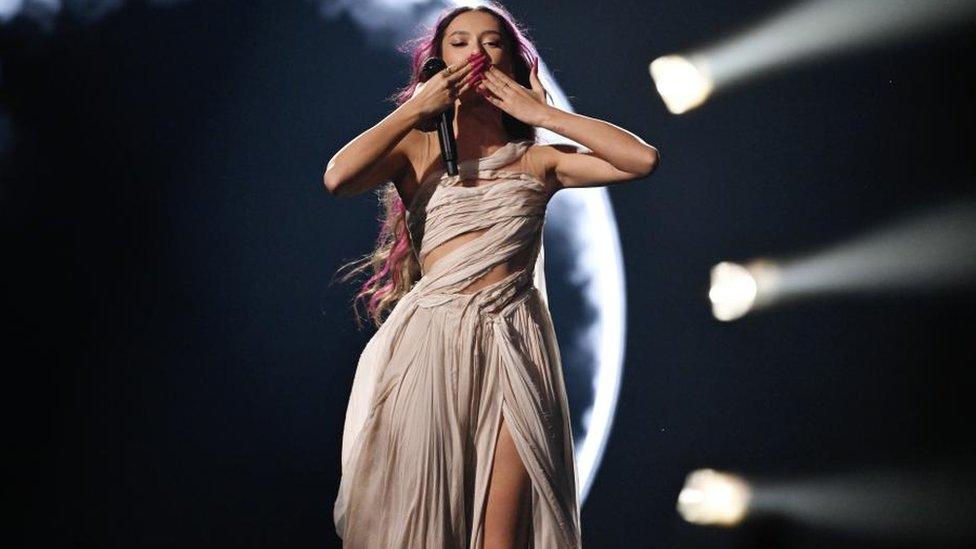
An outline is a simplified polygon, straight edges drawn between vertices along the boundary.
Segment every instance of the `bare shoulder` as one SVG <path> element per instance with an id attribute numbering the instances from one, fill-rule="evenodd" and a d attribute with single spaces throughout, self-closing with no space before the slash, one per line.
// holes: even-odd
<path id="1" fill-rule="evenodd" d="M 563 186 L 557 177 L 557 170 L 561 156 L 578 153 L 585 150 L 571 144 L 546 144 L 538 143 L 533 145 L 526 151 L 527 163 L 532 173 L 543 181 L 550 195 Z"/>

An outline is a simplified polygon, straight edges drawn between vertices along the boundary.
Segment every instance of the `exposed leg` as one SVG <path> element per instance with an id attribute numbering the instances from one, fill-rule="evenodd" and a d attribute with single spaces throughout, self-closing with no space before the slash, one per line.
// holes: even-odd
<path id="1" fill-rule="evenodd" d="M 527 530 L 531 517 L 531 480 L 517 452 L 503 415 L 499 427 L 491 474 L 490 475 L 484 526 L 484 549 L 501 549 L 522 548 L 527 546 Z"/>

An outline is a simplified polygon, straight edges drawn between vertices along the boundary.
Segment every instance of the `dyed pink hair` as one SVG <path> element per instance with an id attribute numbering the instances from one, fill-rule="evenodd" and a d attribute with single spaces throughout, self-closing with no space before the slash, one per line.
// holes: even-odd
<path id="1" fill-rule="evenodd" d="M 341 279 L 347 278 L 370 267 L 373 274 L 363 283 L 353 300 L 357 324 L 362 327 L 357 302 L 364 299 L 367 314 L 378 328 L 385 319 L 384 315 L 408 291 L 420 276 L 420 265 L 412 249 L 406 223 L 405 207 L 393 182 L 388 182 L 378 190 L 379 200 L 385 214 L 381 217 L 375 250 L 360 259 L 343 266 L 354 268 Z M 495 16 L 506 39 L 505 43 L 515 46 L 511 59 L 514 79 L 526 88 L 530 87 L 529 73 L 538 56 L 537 50 L 528 37 L 526 31 L 500 3 L 491 1 L 478 6 L 464 6 L 447 10 L 440 15 L 433 26 L 425 29 L 422 35 L 400 46 L 397 50 L 411 57 L 411 78 L 407 85 L 388 98 L 398 107 L 410 99 L 419 83 L 420 71 L 423 62 L 431 56 L 442 57 L 441 42 L 446 29 L 456 16 L 469 11 L 485 11 Z M 511 140 L 529 139 L 535 141 L 535 128 L 502 112 L 503 126 Z"/>

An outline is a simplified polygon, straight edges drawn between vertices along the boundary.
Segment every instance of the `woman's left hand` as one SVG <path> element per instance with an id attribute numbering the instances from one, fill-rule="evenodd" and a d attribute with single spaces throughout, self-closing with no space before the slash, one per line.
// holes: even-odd
<path id="1" fill-rule="evenodd" d="M 535 59 L 529 75 L 531 89 L 527 89 L 498 68 L 492 66 L 484 72 L 484 78 L 477 88 L 485 99 L 518 120 L 533 126 L 540 126 L 547 116 L 549 106 L 546 101 L 547 93 L 538 77 L 538 58 Z"/>

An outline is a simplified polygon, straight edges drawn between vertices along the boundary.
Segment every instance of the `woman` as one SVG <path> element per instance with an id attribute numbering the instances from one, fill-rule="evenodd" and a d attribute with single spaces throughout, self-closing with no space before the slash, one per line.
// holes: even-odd
<path id="1" fill-rule="evenodd" d="M 365 347 L 358 364 L 346 414 L 342 445 L 342 478 L 334 509 L 335 528 L 347 547 L 581 547 L 577 480 L 570 419 L 557 344 L 541 283 L 542 228 L 548 199 L 561 188 L 604 185 L 648 176 L 658 164 L 658 151 L 631 133 L 604 121 L 562 111 L 549 105 L 537 74 L 537 52 L 503 6 L 460 7 L 444 14 L 414 50 L 412 82 L 397 96 L 398 109 L 346 145 L 330 160 L 324 178 L 330 194 L 351 196 L 391 181 L 382 197 L 386 211 L 377 250 L 360 261 L 353 273 L 371 267 L 374 274 L 359 292 L 378 330 Z M 460 174 L 444 174 L 437 137 L 427 125 L 431 117 L 454 105 Z M 547 128 L 592 150 L 535 143 L 535 127 Z M 443 58 L 448 67 L 423 84 L 417 84 L 421 64 L 430 54 Z"/>

